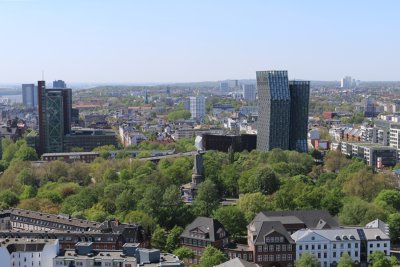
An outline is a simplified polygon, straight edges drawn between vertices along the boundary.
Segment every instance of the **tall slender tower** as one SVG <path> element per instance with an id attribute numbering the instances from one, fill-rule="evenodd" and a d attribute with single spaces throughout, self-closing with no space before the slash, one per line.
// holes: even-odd
<path id="1" fill-rule="evenodd" d="M 310 89 L 310 81 L 289 81 L 289 86 L 291 99 L 290 114 L 290 125 L 289 148 L 291 150 L 295 150 L 301 152 L 307 152 L 308 150 L 307 142 L 308 124 L 309 101 Z"/>
<path id="2" fill-rule="evenodd" d="M 257 149 L 262 150 L 270 150 L 276 148 L 289 149 L 290 108 L 290 95 L 287 71 L 256 71 L 257 87 L 259 98 L 258 102 L 259 108 L 259 115 L 257 123 Z"/>
<path id="3" fill-rule="evenodd" d="M 45 89 L 45 81 L 38 81 L 38 96 L 39 128 L 39 153 L 58 152 L 63 152 L 64 140 L 64 136 L 70 132 L 71 122 L 72 98 L 72 93 L 71 89 Z"/>
<path id="4" fill-rule="evenodd" d="M 262 150 L 270 150 L 276 148 L 287 150 L 296 150 L 300 152 L 307 152 L 308 114 L 310 81 L 289 81 L 287 71 L 256 71 L 258 97 L 259 115 L 257 123 L 257 149 Z"/>

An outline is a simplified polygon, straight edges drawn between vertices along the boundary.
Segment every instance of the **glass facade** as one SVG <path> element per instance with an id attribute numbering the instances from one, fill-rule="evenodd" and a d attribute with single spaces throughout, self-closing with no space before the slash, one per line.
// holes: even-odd
<path id="1" fill-rule="evenodd" d="M 287 71 L 256 71 L 258 98 L 258 113 L 259 113 L 257 129 L 257 149 L 262 150 L 270 150 L 276 148 L 287 150 L 296 150 L 300 152 L 307 152 L 308 110 L 310 84 L 309 81 L 289 81 Z"/>
<path id="2" fill-rule="evenodd" d="M 289 86 L 291 98 L 290 113 L 290 125 L 289 148 L 291 150 L 295 150 L 301 152 L 308 152 L 307 142 L 308 122 L 309 99 L 310 89 L 310 81 L 290 81 Z"/>

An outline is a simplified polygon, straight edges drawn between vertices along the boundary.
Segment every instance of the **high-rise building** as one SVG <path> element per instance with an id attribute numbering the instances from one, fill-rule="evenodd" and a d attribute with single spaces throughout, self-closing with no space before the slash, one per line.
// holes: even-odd
<path id="1" fill-rule="evenodd" d="M 22 91 L 23 105 L 26 107 L 33 107 L 37 106 L 37 87 L 33 84 L 22 84 Z"/>
<path id="2" fill-rule="evenodd" d="M 191 97 L 189 98 L 190 102 L 190 106 L 191 118 L 199 121 L 203 121 L 205 117 L 205 97 L 203 96 L 194 96 L 196 97 Z"/>
<path id="3" fill-rule="evenodd" d="M 353 87 L 353 81 L 351 77 L 352 76 L 346 76 L 341 79 L 341 88 L 345 89 L 349 89 Z"/>
<path id="4" fill-rule="evenodd" d="M 66 83 L 62 80 L 57 80 L 53 81 L 53 88 L 56 89 L 66 89 L 67 87 Z"/>
<path id="5" fill-rule="evenodd" d="M 289 150 L 295 150 L 301 152 L 307 152 L 308 115 L 309 107 L 310 83 L 309 81 L 289 81 L 290 97 L 291 101 L 290 110 L 290 119 L 289 142 Z"/>
<path id="6" fill-rule="evenodd" d="M 45 89 L 45 81 L 38 81 L 38 95 L 39 129 L 39 153 L 63 152 L 64 136 L 71 132 L 71 122 L 72 100 L 72 93 L 71 89 Z"/>
<path id="7" fill-rule="evenodd" d="M 220 90 L 224 92 L 228 92 L 230 88 L 229 85 L 229 83 L 227 82 L 221 82 L 220 85 Z"/>
<path id="8" fill-rule="evenodd" d="M 257 145 L 257 149 L 262 150 L 270 150 L 276 148 L 297 150 L 301 152 L 307 151 L 307 144 L 306 140 L 307 136 L 309 91 L 310 87 L 309 82 L 303 81 L 293 81 L 289 82 L 287 71 L 257 71 L 256 73 L 258 96 L 258 108 Z"/>
<path id="9" fill-rule="evenodd" d="M 256 100 L 256 88 L 254 84 L 245 84 L 242 86 L 243 92 L 243 99 L 251 102 Z"/>

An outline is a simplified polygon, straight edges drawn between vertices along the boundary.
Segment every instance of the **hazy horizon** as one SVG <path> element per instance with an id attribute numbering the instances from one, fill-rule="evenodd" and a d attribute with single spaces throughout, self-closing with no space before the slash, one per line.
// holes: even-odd
<path id="1" fill-rule="evenodd" d="M 400 66 L 400 37 L 397 32 L 400 25 L 400 18 L 397 14 L 400 2 L 394 0 L 374 1 L 349 1 L 339 0 L 330 2 L 306 0 L 300 1 L 265 1 L 261 0 L 245 1 L 226 0 L 216 1 L 209 0 L 195 1 L 172 0 L 168 1 L 90 0 L 0 0 L 0 23 L 1 49 L 0 84 L 31 83 L 40 80 L 44 70 L 46 80 L 62 79 L 69 83 L 125 83 L 140 84 L 153 83 L 162 84 L 225 80 L 235 76 L 239 79 L 254 79 L 256 70 L 288 69 L 290 79 L 297 79 L 321 81 L 337 81 L 348 75 L 363 81 L 400 81 L 398 70 Z"/>

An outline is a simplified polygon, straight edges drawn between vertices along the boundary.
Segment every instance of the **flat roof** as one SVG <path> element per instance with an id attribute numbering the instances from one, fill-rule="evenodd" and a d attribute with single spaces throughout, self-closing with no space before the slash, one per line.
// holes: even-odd
<path id="1" fill-rule="evenodd" d="M 89 155 L 99 155 L 99 153 L 97 152 L 64 152 L 60 153 L 46 153 L 42 154 L 42 157 L 49 156 L 72 156 Z"/>

